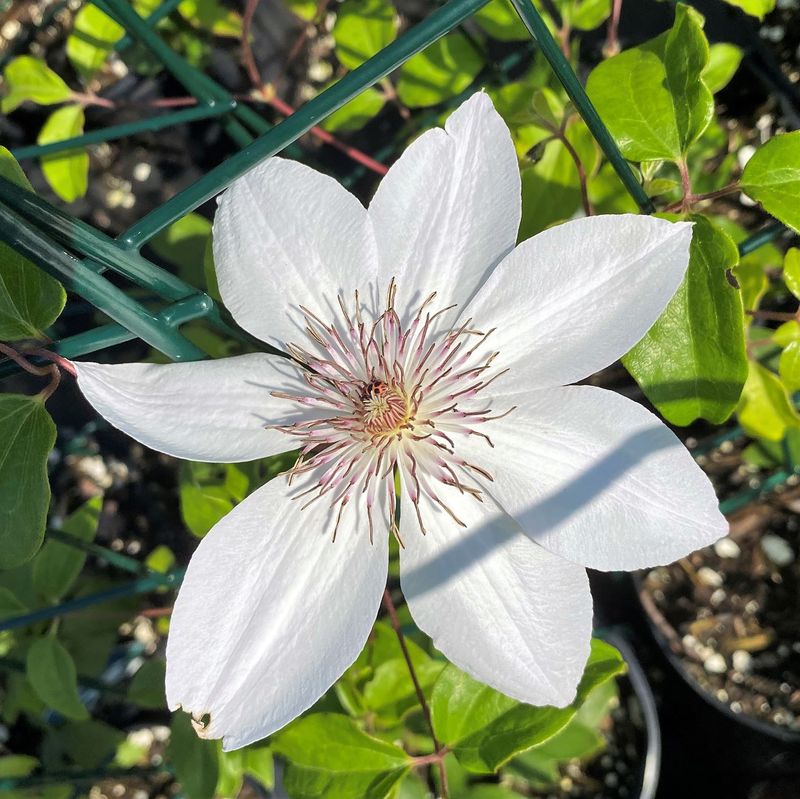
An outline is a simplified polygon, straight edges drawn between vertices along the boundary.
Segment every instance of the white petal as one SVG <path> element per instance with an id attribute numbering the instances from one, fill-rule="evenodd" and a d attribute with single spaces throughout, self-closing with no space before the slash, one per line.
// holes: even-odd
<path id="1" fill-rule="evenodd" d="M 304 340 L 302 318 L 297 308 L 302 304 L 328 321 L 332 317 L 326 309 L 338 309 L 337 294 L 343 292 L 349 301 L 358 287 L 363 296 L 375 278 L 377 255 L 367 212 L 358 200 L 333 179 L 299 163 L 279 158 L 270 158 L 233 183 L 221 196 L 214 222 L 213 239 L 215 266 L 220 289 L 224 302 L 239 324 L 255 336 L 282 349 L 287 343 Z"/>
<path id="2" fill-rule="evenodd" d="M 271 396 L 271 390 L 302 391 L 298 367 L 286 358 L 257 353 L 224 359 L 161 365 L 141 363 L 110 365 L 75 361 L 79 388 L 95 409 L 113 425 L 152 449 L 185 459 L 215 462 L 234 462 L 250 460 L 290 450 L 296 446 L 293 439 L 278 431 L 264 429 L 269 424 L 294 422 L 322 414 L 320 410 L 302 409 L 292 402 Z"/>
<path id="3" fill-rule="evenodd" d="M 383 179 L 369 208 L 379 250 L 381 279 L 385 283 L 392 277 L 397 278 L 403 304 L 423 299 L 436 289 L 444 305 L 466 303 L 500 260 L 515 246 L 521 212 L 521 188 L 518 161 L 508 129 L 486 94 L 479 92 L 461 105 L 448 119 L 444 130 L 437 128 L 426 132 L 410 145 Z"/>
<path id="4" fill-rule="evenodd" d="M 610 391 L 590 386 L 571 386 L 500 397 L 494 401 L 502 408 L 518 405 L 512 413 L 480 428 L 491 438 L 494 448 L 475 435 L 456 441 L 458 455 L 490 472 L 495 479 L 487 488 L 505 511 L 512 515 L 531 538 L 558 555 L 588 567 L 603 570 L 630 570 L 672 562 L 725 536 L 729 526 L 720 512 L 711 483 L 676 436 L 654 415 L 640 405 Z"/>
<path id="5" fill-rule="evenodd" d="M 497 328 L 490 341 L 500 353 L 499 363 L 512 369 L 503 384 L 528 389 L 573 383 L 613 363 L 639 341 L 657 319 L 681 283 L 688 264 L 692 224 L 626 214 L 581 218 L 549 229 L 520 244 L 496 269 L 462 316 L 473 318 L 473 325 L 483 330 Z"/>
<path id="6" fill-rule="evenodd" d="M 285 480 L 279 477 L 254 493 L 217 524 L 201 542 L 192 559 L 174 607 L 167 646 L 166 694 L 170 709 L 181 707 L 199 719 L 208 713 L 211 720 L 203 731 L 204 737 L 222 738 L 225 750 L 238 748 L 275 732 L 313 704 L 359 655 L 375 620 L 386 581 L 388 562 L 388 536 L 377 536 L 371 545 L 364 520 L 357 512 L 345 515 L 332 542 L 335 514 L 322 499 L 301 511 L 304 500 L 289 500 Z"/>
<path id="7" fill-rule="evenodd" d="M 453 663 L 480 681 L 513 698 L 530 704 L 564 706 L 572 702 L 588 656 L 591 636 L 592 602 L 585 569 L 548 552 L 525 536 L 518 525 L 486 496 L 483 504 L 443 486 L 441 496 L 467 526 L 465 530 L 427 499 L 421 499 L 421 512 L 427 535 L 420 534 L 414 508 L 406 492 L 401 497 L 401 524 L 404 546 L 400 553 L 402 589 L 415 622 Z"/>

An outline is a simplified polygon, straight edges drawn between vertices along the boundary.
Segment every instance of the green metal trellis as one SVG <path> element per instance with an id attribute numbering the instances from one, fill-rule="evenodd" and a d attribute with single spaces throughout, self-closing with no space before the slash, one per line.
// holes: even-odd
<path id="1" fill-rule="evenodd" d="M 146 19 L 140 18 L 125 0 L 92 0 L 97 7 L 115 19 L 127 32 L 115 49 L 122 54 L 135 40 L 149 50 L 198 102 L 196 106 L 90 132 L 60 142 L 19 148 L 13 153 L 21 160 L 216 116 L 241 150 L 140 220 L 114 239 L 0 177 L 0 238 L 114 321 L 54 343 L 50 348 L 71 359 L 138 338 L 178 361 L 207 357 L 180 332 L 183 324 L 198 318 L 227 333 L 241 334 L 227 323 L 217 304 L 206 294 L 146 259 L 139 251 L 156 234 L 215 195 L 264 158 L 293 147 L 296 140 L 322 120 L 486 5 L 489 0 L 450 0 L 373 57 L 274 127 L 173 51 L 152 27 L 175 10 L 180 0 L 166 0 Z M 627 163 L 531 0 L 512 0 L 512 4 L 632 198 L 645 214 L 655 210 L 635 173 Z M 147 572 L 116 588 L 1 621 L 0 632 L 73 612 L 121 595 L 140 593 L 179 583 L 183 572 L 176 570 L 166 575 Z M 162 308 L 152 312 L 106 278 L 108 270 L 153 293 L 162 300 Z M 772 224 L 739 245 L 743 254 L 773 240 L 784 228 Z M 759 489 L 728 501 L 729 512 L 754 499 Z M 761 492 L 785 482 L 790 473 L 781 470 L 762 486 Z M 13 363 L 0 364 L 0 378 L 15 370 Z M 389 156 L 391 146 L 380 155 Z"/>

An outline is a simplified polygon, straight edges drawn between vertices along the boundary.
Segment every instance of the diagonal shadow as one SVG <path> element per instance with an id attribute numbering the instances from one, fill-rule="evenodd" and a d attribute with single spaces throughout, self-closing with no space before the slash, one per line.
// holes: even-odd
<path id="1" fill-rule="evenodd" d="M 521 513 L 515 514 L 515 518 L 522 520 L 524 531 L 533 539 L 563 522 L 609 487 L 612 483 L 656 451 L 679 444 L 664 437 L 662 425 L 658 424 L 631 435 L 619 445 L 554 493 L 530 505 Z M 520 533 L 520 527 L 507 516 L 504 522 L 501 517 L 506 515 L 500 512 L 493 515 L 483 524 L 473 529 L 430 561 L 403 574 L 403 583 L 414 586 L 413 596 L 418 597 L 456 577 L 482 558 Z"/>

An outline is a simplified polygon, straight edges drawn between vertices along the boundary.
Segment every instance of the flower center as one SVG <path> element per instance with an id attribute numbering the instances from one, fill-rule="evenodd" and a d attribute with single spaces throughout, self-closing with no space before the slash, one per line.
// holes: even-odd
<path id="1" fill-rule="evenodd" d="M 461 494 L 481 502 L 481 480 L 492 480 L 490 473 L 459 455 L 459 445 L 468 436 L 478 436 L 493 447 L 490 437 L 478 428 L 514 409 L 493 416 L 485 398 L 485 389 L 506 371 L 493 366 L 498 353 L 490 350 L 486 343 L 492 331 L 475 330 L 469 318 L 454 329 L 443 326 L 441 317 L 456 306 L 430 311 L 436 292 L 428 296 L 404 325 L 395 309 L 396 283 L 390 281 L 385 310 L 369 319 L 357 292 L 353 306 L 338 296 L 339 314 L 328 324 L 307 308 L 301 306 L 308 338 L 304 346 L 289 343 L 286 348 L 300 368 L 305 387 L 298 394 L 273 391 L 273 395 L 292 401 L 305 410 L 305 420 L 274 427 L 297 439 L 301 454 L 289 474 L 290 485 L 297 481 L 301 489 L 294 498 L 306 497 L 304 506 L 323 499 L 337 512 L 333 538 L 346 508 L 364 508 L 371 540 L 373 535 L 373 513 L 377 511 L 400 540 L 395 523 L 395 478 L 399 477 L 402 490 L 413 504 L 421 532 L 426 532 L 421 505 L 437 506 L 463 527 L 463 523 L 447 503 L 447 494 L 440 486 L 454 487 Z"/>
<path id="2" fill-rule="evenodd" d="M 363 419 L 365 430 L 373 436 L 390 435 L 398 434 L 402 428 L 407 427 L 412 415 L 411 404 L 398 387 L 389 385 L 383 381 L 373 380 L 364 386 L 361 393 Z"/>

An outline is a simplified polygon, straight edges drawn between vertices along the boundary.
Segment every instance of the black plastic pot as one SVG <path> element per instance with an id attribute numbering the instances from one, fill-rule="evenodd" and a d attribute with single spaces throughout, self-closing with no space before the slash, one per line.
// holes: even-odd
<path id="1" fill-rule="evenodd" d="M 648 675 L 658 702 L 662 736 L 662 770 L 657 799 L 672 799 L 676 797 L 712 799 L 800 799 L 800 734 L 774 726 L 748 716 L 733 713 L 730 708 L 700 688 L 687 672 L 681 659 L 675 654 L 640 602 L 638 594 L 639 579 L 628 575 L 592 574 L 597 616 L 602 623 L 625 624 L 631 632 L 633 644 Z"/>
<path id="2" fill-rule="evenodd" d="M 661 734 L 655 697 L 651 689 L 645 672 L 628 640 L 618 630 L 607 630 L 602 633 L 603 639 L 617 648 L 628 665 L 627 675 L 619 680 L 627 681 L 638 701 L 641 712 L 645 736 L 642 748 L 644 753 L 639 776 L 638 799 L 652 799 L 656 796 L 661 768 Z"/>

